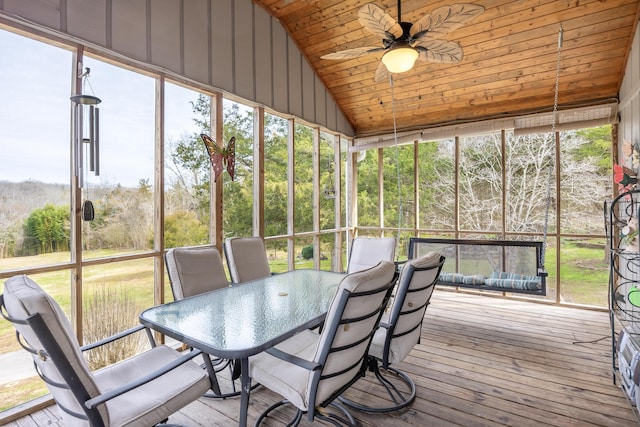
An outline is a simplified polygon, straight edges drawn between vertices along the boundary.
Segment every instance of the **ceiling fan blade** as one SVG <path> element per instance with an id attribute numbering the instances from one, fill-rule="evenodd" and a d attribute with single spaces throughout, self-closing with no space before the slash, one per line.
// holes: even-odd
<path id="1" fill-rule="evenodd" d="M 402 28 L 394 19 L 381 8 L 374 4 L 370 3 L 362 6 L 358 12 L 358 20 L 367 30 L 383 39 L 392 40 L 401 36 L 402 34 Z"/>
<path id="2" fill-rule="evenodd" d="M 367 54 L 385 50 L 384 48 L 380 47 L 359 47 L 328 54 L 321 56 L 321 59 L 329 59 L 334 60 L 356 58 Z"/>
<path id="3" fill-rule="evenodd" d="M 411 31 L 414 39 L 420 41 L 426 37 L 435 38 L 441 37 L 462 26 L 467 22 L 478 16 L 484 11 L 484 7 L 476 4 L 461 3 L 438 8 L 430 14 L 426 15 L 413 24 Z"/>
<path id="4" fill-rule="evenodd" d="M 381 82 L 388 79 L 389 73 L 386 66 L 380 61 L 376 69 L 374 80 L 377 83 Z"/>
<path id="5" fill-rule="evenodd" d="M 420 44 L 414 47 L 419 51 L 419 60 L 440 63 L 459 63 L 463 58 L 463 51 L 461 47 L 457 42 L 435 39 L 428 39 L 420 42 Z"/>

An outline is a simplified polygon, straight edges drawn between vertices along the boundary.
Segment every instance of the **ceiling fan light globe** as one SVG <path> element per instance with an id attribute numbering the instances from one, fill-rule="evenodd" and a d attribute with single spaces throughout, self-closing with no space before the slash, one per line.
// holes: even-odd
<path id="1" fill-rule="evenodd" d="M 383 55 L 382 60 L 388 71 L 392 73 L 402 73 L 412 69 L 419 55 L 418 51 L 410 46 L 405 46 L 394 47 L 389 50 Z"/>

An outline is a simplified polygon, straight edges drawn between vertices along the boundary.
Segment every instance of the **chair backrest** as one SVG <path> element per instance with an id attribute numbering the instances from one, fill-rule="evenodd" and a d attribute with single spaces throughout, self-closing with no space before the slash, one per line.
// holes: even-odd
<path id="1" fill-rule="evenodd" d="M 445 260 L 444 256 L 436 252 L 430 252 L 421 257 L 407 261 L 404 265 L 399 277 L 391 305 L 383 315 L 382 322 L 387 323 L 376 331 L 369 354 L 381 360 L 384 367 L 398 363 L 404 359 L 419 341 L 421 332 L 421 326 L 437 280 Z"/>
<path id="2" fill-rule="evenodd" d="M 10 278 L 5 282 L 2 300 L 7 319 L 12 322 L 21 338 L 21 343 L 31 353 L 39 374 L 45 381 L 58 406 L 62 409 L 61 413 L 65 426 L 89 425 L 88 421 L 69 414 L 71 412 L 84 416 L 100 417 L 105 425 L 109 425 L 109 416 L 105 405 L 99 405 L 98 412 L 87 409 L 79 403 L 99 394 L 98 388 L 72 329 L 70 322 L 58 304 L 36 283 L 24 274 Z"/>
<path id="3" fill-rule="evenodd" d="M 395 257 L 396 242 L 396 238 L 376 238 L 358 237 L 353 240 L 349 256 L 349 260 L 347 269 L 347 273 L 352 273 L 373 267 L 383 260 L 393 262 Z"/>
<path id="4" fill-rule="evenodd" d="M 248 237 L 244 238 L 226 238 L 224 245 L 224 251 L 232 281 L 236 284 L 267 277 L 271 274 L 270 268 L 263 239 L 259 237 Z"/>
<path id="5" fill-rule="evenodd" d="M 170 281 L 175 301 L 188 297 L 224 287 L 228 286 L 228 283 L 221 257 L 216 247 L 203 246 L 201 247 L 187 247 L 173 248 L 168 250 L 165 255 L 165 260 Z"/>
<path id="6" fill-rule="evenodd" d="M 325 406 L 339 395 L 364 374 L 366 367 L 365 361 L 372 336 L 376 329 L 383 310 L 387 303 L 395 282 L 396 274 L 395 266 L 392 262 L 382 261 L 375 266 L 369 269 L 347 275 L 341 282 L 326 315 L 325 321 L 313 361 L 318 363 L 322 368 L 312 372 L 307 388 L 309 407 Z"/>

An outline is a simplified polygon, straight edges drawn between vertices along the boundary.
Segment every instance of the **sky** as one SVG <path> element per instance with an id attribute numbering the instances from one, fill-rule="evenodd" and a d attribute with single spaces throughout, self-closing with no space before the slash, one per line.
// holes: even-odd
<path id="1" fill-rule="evenodd" d="M 2 30 L 0 30 L 0 181 L 20 182 L 26 180 L 69 184 L 69 164 L 72 64 L 72 52 Z M 154 129 L 155 125 L 154 103 L 155 83 L 154 79 L 86 57 L 84 65 L 92 70 L 82 92 L 101 98 L 100 111 L 101 173 L 99 177 L 86 175 L 87 184 L 120 184 L 124 186 L 136 186 L 141 179 L 147 179 L 153 184 Z M 168 83 L 166 91 L 165 134 L 168 141 L 199 131 L 193 122 L 190 101 L 197 99 L 197 93 Z"/>

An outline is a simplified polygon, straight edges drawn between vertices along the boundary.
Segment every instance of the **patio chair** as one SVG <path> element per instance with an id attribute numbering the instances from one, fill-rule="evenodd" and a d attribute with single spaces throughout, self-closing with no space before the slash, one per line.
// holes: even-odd
<path id="1" fill-rule="evenodd" d="M 396 411 L 409 405 L 415 400 L 416 394 L 415 382 L 406 374 L 393 366 L 403 361 L 420 339 L 422 322 L 437 280 L 445 260 L 445 257 L 435 252 L 430 252 L 419 258 L 410 260 L 404 264 L 390 305 L 384 313 L 369 350 L 368 366 L 388 394 L 387 402 L 375 406 L 357 403 L 345 396 L 341 396 L 340 400 L 347 405 L 363 411 L 372 412 L 387 412 Z M 369 390 L 367 395 L 375 394 L 379 398 L 384 398 L 384 394 Z"/>
<path id="2" fill-rule="evenodd" d="M 195 350 L 183 355 L 165 345 L 155 346 L 151 333 L 141 325 L 91 345 L 80 347 L 67 318 L 58 304 L 37 284 L 25 275 L 11 277 L 5 282 L 4 294 L 0 296 L 0 314 L 14 325 L 19 342 L 23 348 L 31 353 L 38 375 L 43 379 L 61 411 L 65 426 L 128 426 L 153 425 L 166 421 L 169 416 L 202 396 L 211 386 L 208 375 L 191 359 L 201 353 Z M 150 350 L 92 373 L 83 355 L 83 351 L 95 348 L 144 329 L 153 346 Z"/>
<path id="3" fill-rule="evenodd" d="M 199 247 L 182 247 L 169 249 L 165 254 L 165 261 L 173 295 L 175 300 L 180 300 L 192 296 L 229 286 L 220 254 L 216 248 L 211 246 L 201 246 Z M 239 365 L 236 361 L 211 357 L 206 354 L 205 364 L 209 370 L 212 383 L 212 394 L 207 392 L 206 397 L 226 398 L 239 395 L 240 391 L 236 389 L 235 380 L 240 377 Z M 216 374 L 225 369 L 229 367 L 232 391 L 223 393 Z"/>
<path id="4" fill-rule="evenodd" d="M 305 330 L 274 347 L 249 359 L 250 377 L 285 398 L 270 407 L 260 415 L 255 425 L 260 425 L 273 410 L 289 403 L 297 409 L 293 419 L 288 425 L 297 426 L 305 413 L 311 422 L 316 417 L 336 425 L 338 421 L 354 426 L 356 422 L 346 408 L 334 400 L 360 378 L 366 370 L 366 357 L 371 340 L 386 305 L 396 278 L 395 264 L 383 260 L 373 268 L 345 276 L 338 288 L 328 310 L 322 332 Z M 341 411 L 330 413 L 322 409 L 330 405 Z"/>
<path id="5" fill-rule="evenodd" d="M 248 237 L 244 238 L 227 238 L 224 243 L 224 251 L 231 278 L 234 283 L 241 283 L 267 277 L 271 274 L 270 268 L 263 239 L 259 237 Z"/>
<path id="6" fill-rule="evenodd" d="M 383 260 L 393 262 L 395 257 L 396 242 L 396 238 L 374 238 L 358 237 L 353 240 L 348 261 L 347 273 L 352 273 L 366 269 L 376 265 L 378 262 Z"/>
<path id="7" fill-rule="evenodd" d="M 220 254 L 216 248 L 211 246 L 204 246 L 200 247 L 187 247 L 173 248 L 168 250 L 165 255 L 165 260 L 173 294 L 175 300 L 179 300 L 188 297 L 229 286 Z"/>

